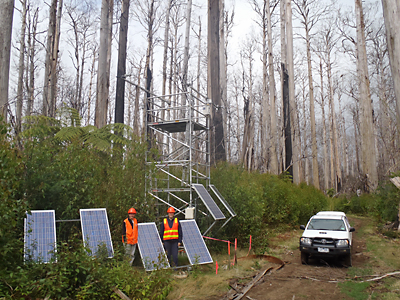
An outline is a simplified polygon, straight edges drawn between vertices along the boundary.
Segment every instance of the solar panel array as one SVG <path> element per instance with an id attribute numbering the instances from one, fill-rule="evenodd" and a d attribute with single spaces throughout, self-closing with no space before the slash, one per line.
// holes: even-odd
<path id="1" fill-rule="evenodd" d="M 232 208 L 229 204 L 224 198 L 214 185 L 211 184 L 209 185 L 211 189 L 222 203 L 231 215 L 233 217 L 237 216 L 236 215 L 236 214 Z"/>
<path id="2" fill-rule="evenodd" d="M 195 190 L 205 205 L 212 215 L 214 219 L 214 220 L 218 220 L 225 219 L 225 216 L 212 198 L 208 192 L 202 184 L 192 184 L 192 186 Z"/>
<path id="3" fill-rule="evenodd" d="M 162 268 L 169 267 L 169 263 L 167 259 L 165 251 L 158 231 L 155 223 L 138 223 L 138 245 L 143 264 L 146 271 L 150 271 L 154 270 L 158 268 Z"/>
<path id="4" fill-rule="evenodd" d="M 31 259 L 35 261 L 50 262 L 54 257 L 54 253 L 56 250 L 56 237 L 55 214 L 55 210 L 43 210 L 39 211 L 31 211 L 31 214 L 27 214 L 24 223 L 24 245 L 25 243 L 24 252 L 25 261 Z"/>
<path id="5" fill-rule="evenodd" d="M 100 208 L 96 209 L 80 209 L 80 215 L 83 238 L 85 244 L 89 247 L 91 251 L 91 255 L 96 255 L 99 249 L 103 245 L 105 245 L 107 250 L 107 254 L 109 258 L 113 257 L 113 248 L 108 220 L 107 214 L 105 208 Z"/>
<path id="6" fill-rule="evenodd" d="M 183 234 L 183 244 L 188 257 L 191 264 L 203 264 L 212 263 L 213 260 L 206 245 L 195 220 L 180 220 L 181 225 Z"/>

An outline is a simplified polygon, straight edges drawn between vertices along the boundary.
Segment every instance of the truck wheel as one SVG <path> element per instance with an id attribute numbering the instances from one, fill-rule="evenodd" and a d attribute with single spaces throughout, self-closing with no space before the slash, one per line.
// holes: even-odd
<path id="1" fill-rule="evenodd" d="M 344 259 L 344 262 L 345 266 L 350 267 L 352 266 L 352 262 L 351 253 L 347 255 L 346 255 Z"/>
<path id="2" fill-rule="evenodd" d="M 301 252 L 301 263 L 304 265 L 308 264 L 309 254 L 304 252 Z"/>

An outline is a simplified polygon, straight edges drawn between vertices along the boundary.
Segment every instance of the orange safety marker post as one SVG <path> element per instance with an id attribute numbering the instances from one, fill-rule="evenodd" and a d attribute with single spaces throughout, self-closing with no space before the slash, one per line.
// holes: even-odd
<path id="1" fill-rule="evenodd" d="M 218 262 L 216 260 L 216 276 L 218 273 Z"/>
<path id="2" fill-rule="evenodd" d="M 252 237 L 250 234 L 249 243 L 249 250 L 247 256 L 250 254 L 252 241 Z"/>
<path id="3" fill-rule="evenodd" d="M 228 265 L 230 269 L 231 260 L 229 259 L 231 259 L 230 254 L 230 242 L 228 239 L 228 250 L 229 262 Z"/>
<path id="4" fill-rule="evenodd" d="M 234 261 L 235 266 L 237 263 L 237 238 L 235 238 L 235 248 Z"/>

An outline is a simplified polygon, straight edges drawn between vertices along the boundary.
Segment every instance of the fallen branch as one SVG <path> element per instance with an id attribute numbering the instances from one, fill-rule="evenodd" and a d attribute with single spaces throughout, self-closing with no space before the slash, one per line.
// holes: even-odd
<path id="1" fill-rule="evenodd" d="M 388 273 L 382 276 L 381 276 L 374 278 L 363 281 L 360 282 L 366 282 L 377 281 L 382 279 L 386 277 L 397 275 L 400 275 L 400 271 L 398 271 L 396 272 Z"/>
<path id="2" fill-rule="evenodd" d="M 235 300 L 239 300 L 243 298 L 245 295 L 254 285 L 256 283 L 269 271 L 275 268 L 271 267 L 268 267 L 270 268 L 265 268 L 262 272 L 258 273 L 256 277 L 248 284 L 246 286 L 239 294 L 234 297 Z"/>
<path id="3" fill-rule="evenodd" d="M 121 299 L 126 300 L 132 300 L 127 296 L 122 292 L 122 291 L 115 287 L 113 287 L 113 290 Z"/>
<path id="4" fill-rule="evenodd" d="M 337 280 L 322 280 L 306 276 L 300 276 L 301 279 L 307 279 L 309 280 L 321 282 L 336 283 L 341 282 Z"/>

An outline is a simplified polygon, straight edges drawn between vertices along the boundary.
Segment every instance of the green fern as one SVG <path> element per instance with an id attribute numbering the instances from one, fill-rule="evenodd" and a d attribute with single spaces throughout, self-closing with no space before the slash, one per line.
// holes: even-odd
<path id="1" fill-rule="evenodd" d="M 124 147 L 132 143 L 135 138 L 132 128 L 124 124 L 117 123 L 115 124 L 109 124 L 99 129 L 93 125 L 89 125 L 84 127 L 81 126 L 81 118 L 77 110 L 69 107 L 64 106 L 57 111 L 58 119 L 42 116 L 31 116 L 25 118 L 24 130 L 22 134 L 23 138 L 38 138 L 42 139 L 47 138 L 52 139 L 53 144 L 77 143 L 81 143 L 87 146 L 92 147 L 97 150 L 108 153 Z"/>
<path id="2" fill-rule="evenodd" d="M 24 122 L 23 127 L 24 129 L 21 135 L 24 138 L 37 138 L 42 139 L 54 136 L 60 129 L 61 125 L 60 121 L 54 118 L 44 116 L 40 115 L 41 116 L 28 116 L 24 118 Z"/>

